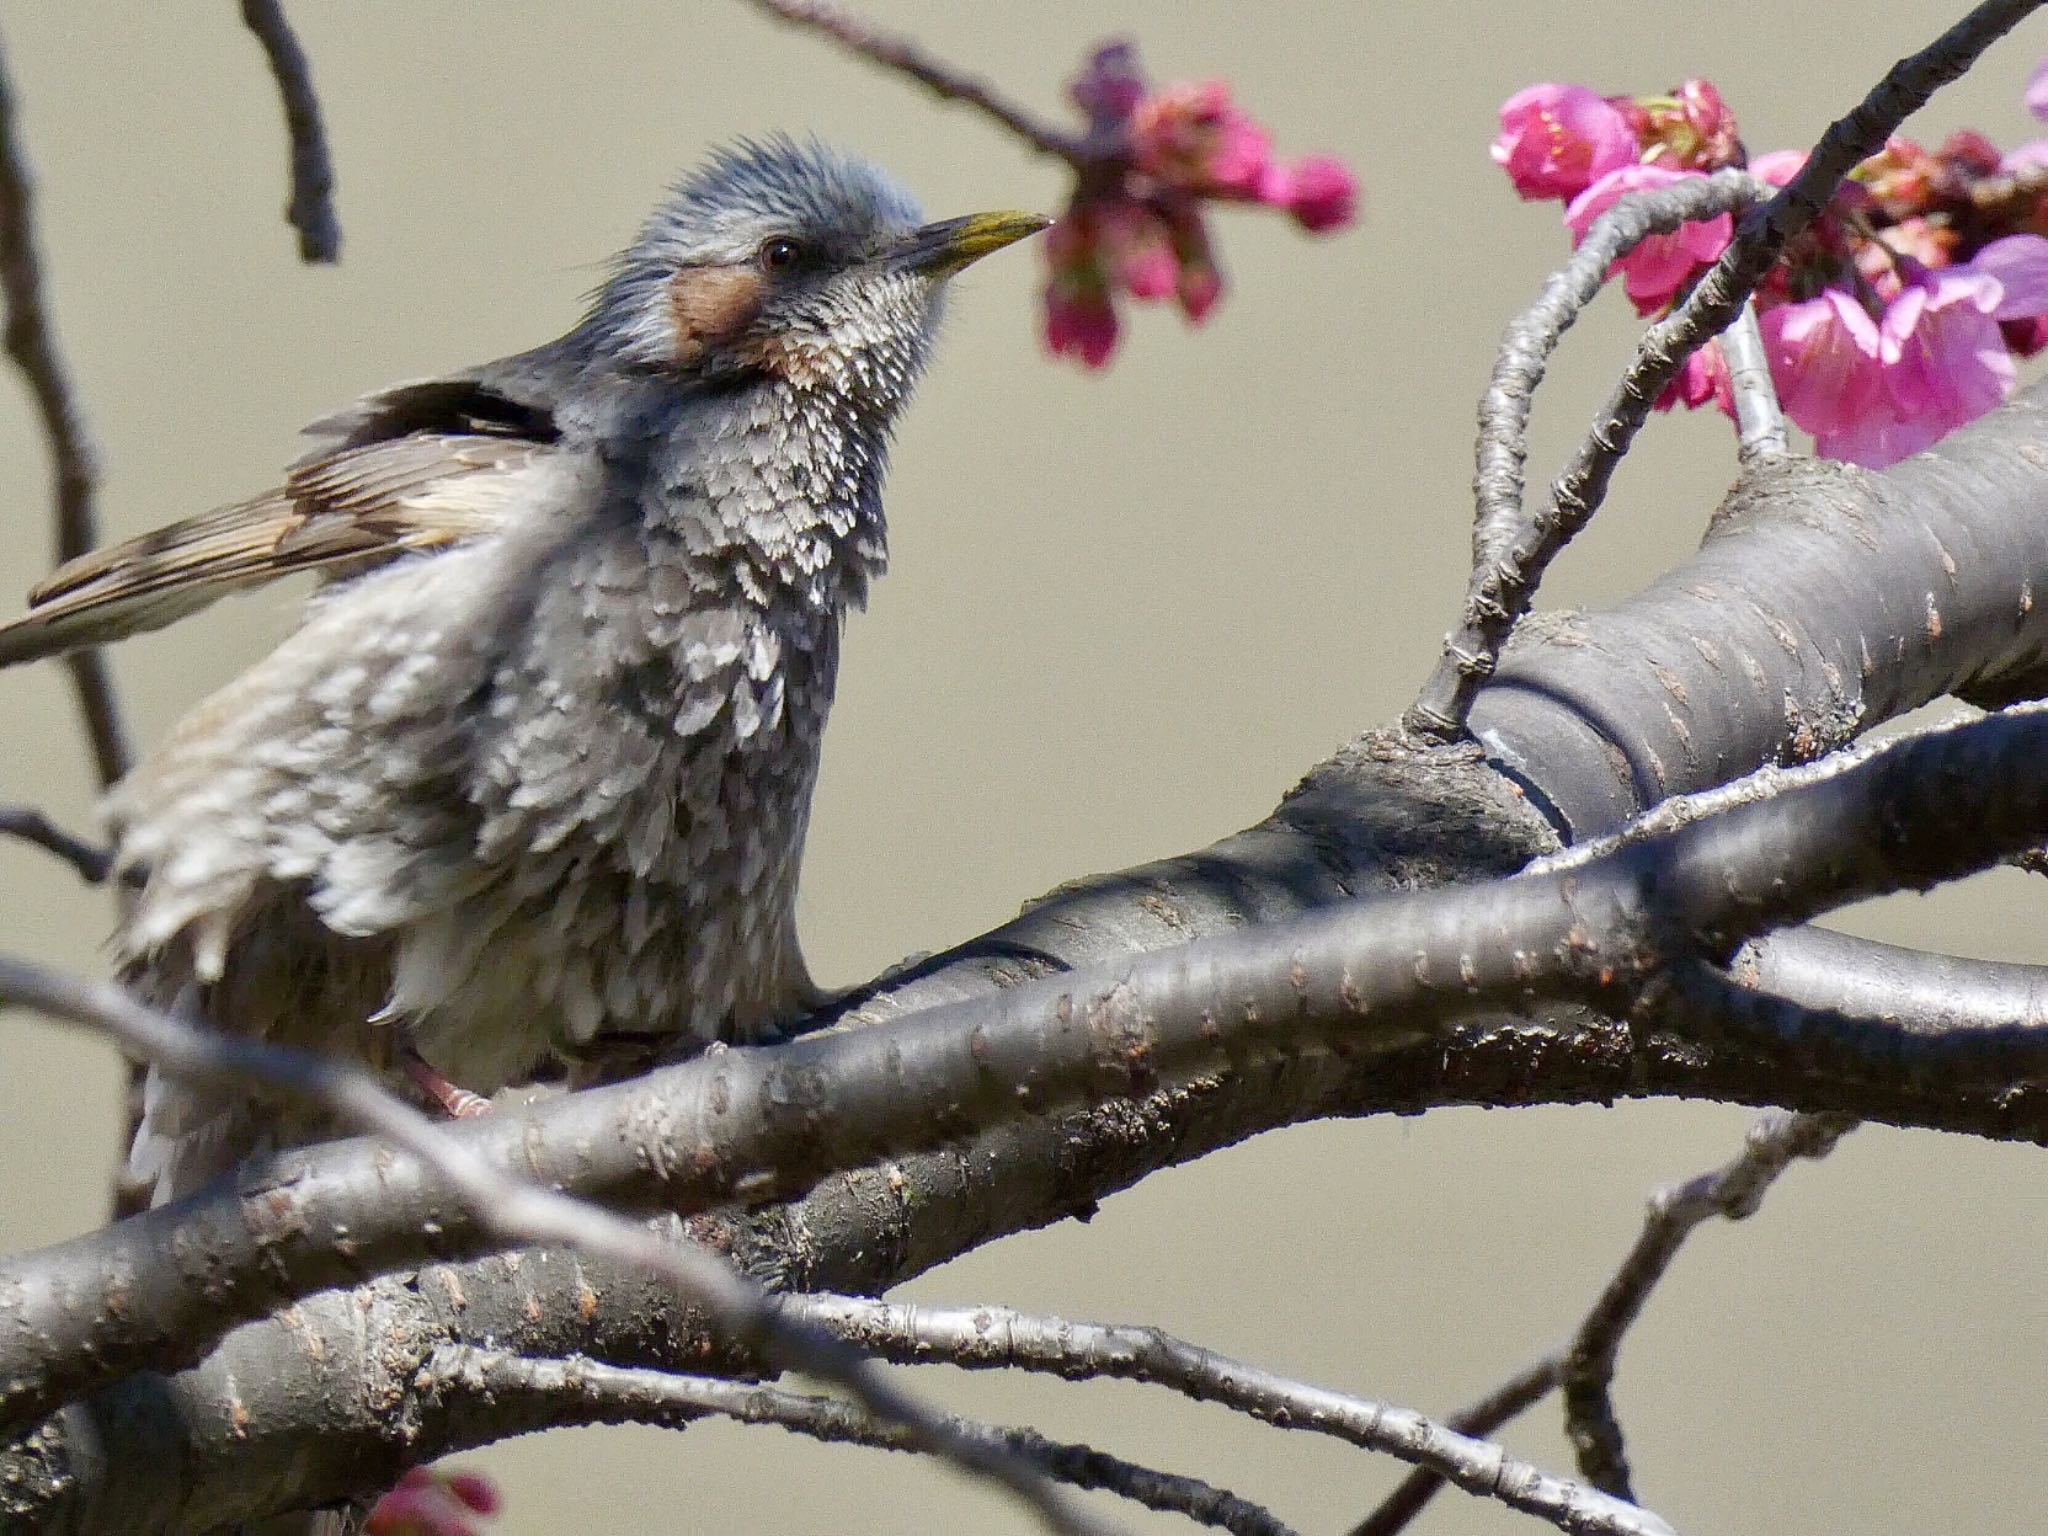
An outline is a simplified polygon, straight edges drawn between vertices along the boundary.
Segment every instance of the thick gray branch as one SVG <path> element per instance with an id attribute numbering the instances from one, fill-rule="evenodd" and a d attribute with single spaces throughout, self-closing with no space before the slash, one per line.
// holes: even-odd
<path id="1" fill-rule="evenodd" d="M 2028 708 L 1907 740 L 1860 761 L 1794 773 L 1772 798 L 1745 801 L 1580 862 L 1507 882 L 1386 897 L 1196 943 L 1089 974 L 1040 980 L 924 1014 L 766 1049 L 733 1051 L 454 1132 L 473 1155 L 608 1199 L 697 1209 L 723 1198 L 793 1193 L 823 1172 L 965 1133 L 1003 1107 L 1048 1107 L 1080 1095 L 1136 1102 L 1158 1081 L 1204 1096 L 1236 1077 L 1267 1078 L 1273 1064 L 1330 1056 L 1398 1083 L 1400 1053 L 1418 1045 L 1447 1062 L 1436 1024 L 1541 995 L 1635 1001 L 1648 1015 L 1692 1006 L 1685 989 L 1649 985 L 1762 929 L 1807 918 L 1833 902 L 1976 868 L 2048 826 L 2048 710 Z M 279 1158 L 258 1182 L 147 1216 L 12 1265 L 0 1290 L 21 1331 L 0 1345 L 0 1372 L 15 1416 L 41 1412 L 87 1384 L 189 1352 L 223 1314 L 251 1316 L 361 1266 L 401 1262 L 427 1230 L 451 1253 L 474 1248 L 480 1235 L 466 1208 L 410 1157 L 345 1145 Z M 1973 1089 L 2038 1135 L 2048 1134 L 2038 1094 L 2014 1092 L 2016 1081 L 2048 1081 L 2048 1039 L 2040 1033 L 1994 1040 L 1993 1074 L 1969 1076 L 1967 1041 L 1889 1042 L 1872 1074 L 1880 1082 L 1926 1083 L 1954 1105 Z M 1982 807 L 1953 792 L 1955 783 L 2001 782 L 2007 793 Z M 188 1269 L 154 1259 L 162 1252 L 202 1256 Z M 121 1277 L 120 1305 L 108 1305 L 107 1275 Z"/>

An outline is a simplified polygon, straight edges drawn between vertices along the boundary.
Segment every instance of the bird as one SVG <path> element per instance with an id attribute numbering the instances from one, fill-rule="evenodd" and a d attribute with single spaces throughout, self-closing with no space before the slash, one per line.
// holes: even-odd
<path id="1" fill-rule="evenodd" d="M 846 619 L 887 563 L 882 488 L 891 429 L 926 365 L 949 279 L 970 263 L 1046 227 L 1043 216 L 1008 210 L 926 223 L 910 195 L 870 161 L 782 135 L 717 149 L 661 201 L 566 335 L 498 362 L 380 389 L 305 429 L 322 441 L 271 491 L 74 560 L 34 588 L 26 614 L 0 627 L 0 667 L 154 630 L 231 594 L 304 570 L 322 578 L 293 633 L 189 713 L 108 795 L 104 808 L 128 896 L 111 946 L 122 977 L 144 1001 L 237 1036 L 341 1055 L 402 1078 L 453 1114 L 554 1067 L 587 1082 L 651 1051 L 766 1039 L 818 999 L 794 932 L 798 869 Z M 220 1083 L 177 1083 L 151 1072 L 127 1171 L 157 1204 L 194 1192 L 253 1155 L 334 1134 L 318 1112 Z"/>

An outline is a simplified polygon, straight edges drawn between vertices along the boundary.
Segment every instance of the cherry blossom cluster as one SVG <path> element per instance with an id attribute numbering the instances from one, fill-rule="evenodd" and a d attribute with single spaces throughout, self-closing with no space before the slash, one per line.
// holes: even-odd
<path id="1" fill-rule="evenodd" d="M 480 1536 L 483 1522 L 498 1512 L 501 1501 L 496 1487 L 480 1474 L 444 1471 L 429 1467 L 416 1467 L 408 1471 L 396 1486 L 378 1500 L 365 1525 L 366 1536 Z"/>
<path id="2" fill-rule="evenodd" d="M 1142 78 L 1131 44 L 1116 41 L 1098 48 L 1068 91 L 1088 120 L 1088 163 L 1067 211 L 1048 233 L 1045 337 L 1050 350 L 1097 369 L 1108 363 L 1119 339 L 1118 295 L 1144 301 L 1175 300 L 1189 322 L 1200 324 L 1224 291 L 1203 218 L 1202 203 L 1213 201 L 1258 204 L 1286 211 L 1303 230 L 1320 233 L 1343 228 L 1355 219 L 1358 191 L 1353 173 L 1332 157 L 1313 155 L 1285 162 L 1273 155 L 1269 133 L 1234 104 L 1227 84 L 1214 80 L 1176 84 L 1155 90 Z"/>
<path id="3" fill-rule="evenodd" d="M 2001 402 L 2015 386 L 2015 362 L 2048 344 L 2048 139 L 2003 154 L 1981 134 L 1962 131 L 1931 151 L 1901 136 L 1857 169 L 1815 224 L 1795 241 L 1755 295 L 1770 369 L 1785 411 L 1829 457 L 1880 467 L 1920 450 Z M 1622 196 L 1746 162 L 1734 118 L 1711 83 L 1695 79 L 1665 97 L 1607 98 L 1578 85 L 1538 84 L 1505 102 L 1492 154 L 1524 199 L 1560 199 L 1575 242 Z M 1666 312 L 1732 239 L 1732 220 L 1724 215 L 1649 239 L 1615 265 L 1627 295 L 1644 316 Z M 1659 405 L 1730 405 L 1726 367 L 1716 343 L 1694 356 Z M 1781 187 L 1798 171 L 1804 156 L 1783 150 L 1747 161 L 1753 175 Z M 2048 120 L 2048 64 L 2041 66 L 2027 92 L 2029 110 Z"/>

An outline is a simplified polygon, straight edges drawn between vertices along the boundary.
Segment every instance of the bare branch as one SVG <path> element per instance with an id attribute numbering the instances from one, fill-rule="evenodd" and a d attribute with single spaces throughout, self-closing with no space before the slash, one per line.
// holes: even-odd
<path id="1" fill-rule="evenodd" d="M 1714 1216 L 1740 1221 L 1755 1213 L 1771 1183 L 1795 1160 L 1824 1158 L 1856 1122 L 1842 1116 L 1771 1113 L 1751 1126 L 1744 1151 L 1722 1168 L 1652 1195 L 1641 1235 L 1581 1325 L 1565 1354 L 1561 1374 L 1568 1434 L 1577 1452 L 1582 1474 L 1616 1497 L 1633 1498 L 1621 1431 L 1610 1395 L 1620 1344 L 1692 1230 Z"/>
<path id="2" fill-rule="evenodd" d="M 719 1257 L 692 1243 L 668 1243 L 640 1224 L 509 1174 L 390 1093 L 366 1072 L 334 1059 L 202 1031 L 139 1003 L 115 985 L 71 979 L 12 958 L 0 957 L 0 1006 L 25 1007 L 108 1035 L 177 1078 L 189 1080 L 252 1079 L 319 1102 L 342 1123 L 356 1126 L 409 1153 L 436 1174 L 487 1230 L 502 1240 L 562 1246 L 667 1278 L 703 1309 L 716 1332 L 779 1369 L 799 1370 L 844 1388 L 877 1419 L 898 1425 L 919 1447 L 1006 1487 L 1034 1508 L 1055 1531 L 1083 1533 L 1100 1529 L 1030 1466 L 955 1431 L 940 1416 L 894 1386 L 874 1365 L 826 1334 L 786 1320 L 763 1290 Z"/>
<path id="3" fill-rule="evenodd" d="M 1505 332 L 1481 407 L 1475 478 L 1474 564 L 1458 628 L 1446 638 L 1440 660 L 1406 716 L 1407 727 L 1431 739 L 1448 740 L 1459 734 L 1478 688 L 1494 672 L 1500 648 L 1528 609 L 1547 566 L 1583 525 L 1550 509 L 1525 522 L 1522 502 L 1527 428 L 1534 392 L 1563 334 L 1599 292 L 1614 261 L 1649 237 L 1753 203 L 1769 195 L 1769 187 L 1740 170 L 1723 170 L 1710 177 L 1627 195 L 1596 221 L 1567 264 L 1549 279 L 1539 297 Z"/>
<path id="4" fill-rule="evenodd" d="M 856 17 L 826 0 L 753 0 L 757 7 L 784 21 L 822 33 L 855 54 L 919 82 L 942 99 L 963 103 L 976 109 L 1034 148 L 1085 171 L 1093 162 L 1083 137 L 1046 123 L 1030 111 L 1004 98 L 994 87 L 934 59 L 910 39 L 875 30 Z"/>
<path id="5" fill-rule="evenodd" d="M 618 1366 L 585 1359 L 539 1360 L 469 1345 L 440 1349 L 417 1378 L 421 1389 L 432 1394 L 468 1393 L 485 1397 L 498 1407 L 533 1400 L 545 1422 L 631 1422 L 681 1427 L 711 1414 L 749 1424 L 772 1425 L 824 1441 L 911 1452 L 928 1450 L 900 1426 L 881 1423 L 845 1400 L 717 1377 Z M 1051 1441 L 1028 1428 L 1000 1428 L 949 1415 L 944 1417 L 957 1435 L 1037 1467 L 1047 1478 L 1083 1489 L 1107 1491 L 1150 1508 L 1246 1536 L 1292 1536 L 1290 1529 L 1262 1507 L 1198 1479 L 1157 1471 L 1084 1446 Z"/>
<path id="6" fill-rule="evenodd" d="M 1558 1384 L 1563 1350 L 1557 1350 L 1530 1365 L 1489 1393 L 1445 1421 L 1454 1432 L 1485 1439 L 1548 1395 Z M 1444 1475 L 1432 1467 L 1418 1466 L 1352 1531 L 1349 1536 L 1396 1536 L 1422 1511 L 1446 1482 Z"/>
<path id="7" fill-rule="evenodd" d="M 0 836 L 15 838 L 39 847 L 70 866 L 82 881 L 88 884 L 99 884 L 106 880 L 112 868 L 113 856 L 111 850 L 85 841 L 59 828 L 40 811 L 26 807 L 0 805 Z"/>
<path id="8" fill-rule="evenodd" d="M 1655 1515 L 1515 1461 L 1498 1446 L 1469 1438 L 1404 1408 L 1307 1385 L 1192 1344 L 1153 1327 L 1088 1323 L 1027 1315 L 1002 1307 L 937 1308 L 828 1295 L 786 1297 L 784 1309 L 842 1337 L 872 1356 L 908 1363 L 943 1363 L 966 1369 L 1020 1368 L 1080 1380 L 1100 1377 L 1154 1383 L 1277 1426 L 1325 1434 L 1432 1469 L 1472 1493 L 1499 1500 L 1569 1532 L 1655 1532 L 1669 1529 Z"/>
<path id="9" fill-rule="evenodd" d="M 1572 1338 L 1448 1421 L 1463 1433 L 1489 1435 L 1561 1386 L 1566 1388 L 1567 1431 L 1578 1451 L 1582 1474 L 1615 1496 L 1632 1499 L 1621 1433 L 1609 1396 L 1620 1344 L 1693 1229 L 1714 1216 L 1737 1221 L 1754 1214 L 1771 1183 L 1795 1160 L 1824 1158 L 1856 1122 L 1842 1116 L 1769 1113 L 1750 1127 L 1744 1151 L 1719 1169 L 1658 1191 L 1649 1200 L 1643 1230 Z M 1445 1480 L 1431 1468 L 1410 1475 L 1352 1531 L 1351 1536 L 1395 1536 L 1424 1508 Z"/>
<path id="10" fill-rule="evenodd" d="M 13 87 L 4 60 L 0 57 L 0 290 L 6 305 L 4 348 L 27 384 L 41 418 L 52 458 L 54 485 L 53 514 L 57 560 L 64 561 L 82 555 L 97 543 L 96 455 L 82 409 L 74 393 L 54 333 L 45 296 L 34 221 L 33 179 L 20 143 Z M 83 651 L 66 658 L 103 788 L 123 776 L 132 760 L 105 660 L 98 651 Z"/>
<path id="11" fill-rule="evenodd" d="M 1950 877 L 1984 865 L 2048 826 L 2048 711 L 2030 706 L 1901 741 L 1860 762 L 1802 769 L 1772 798 L 1736 806 L 1575 867 L 1512 880 L 1361 901 L 1063 977 L 1027 982 L 891 1021 L 702 1058 L 638 1079 L 443 1130 L 429 1159 L 340 1145 L 277 1158 L 250 1189 L 220 1185 L 185 1202 L 0 1267 L 0 1286 L 20 1326 L 0 1339 L 0 1403 L 10 1424 L 32 1421 L 82 1390 L 140 1367 L 185 1364 L 234 1321 L 268 1312 L 280 1298 L 415 1258 L 427 1230 L 441 1253 L 473 1252 L 496 1227 L 448 1198 L 440 1148 L 460 1148 L 465 1178 L 496 1165 L 616 1203 L 657 1201 L 678 1212 L 799 1194 L 827 1173 L 950 1142 L 1076 1100 L 1139 1099 L 1161 1084 L 1234 1078 L 1251 1062 L 1335 1055 L 1352 1071 L 1377 1063 L 1395 1103 L 1417 1050 L 1444 1071 L 1449 1022 L 1549 996 L 1683 1020 L 1702 1039 L 1690 997 L 1665 983 L 1676 968 L 1852 898 Z M 1931 1092 L 1951 1114 L 1978 1090 L 2010 1133 L 2044 1135 L 2042 1098 L 2014 1086 L 2048 1077 L 2048 1029 L 1979 1038 L 1975 1032 L 1899 1036 L 1872 1100 L 1838 1099 L 1826 1106 L 1859 1112 L 1930 1061 L 1943 1068 Z M 550 1206 L 514 1229 L 535 1240 L 594 1241 Z M 1536 1094 L 1544 1074 L 1524 1041 L 1513 1047 L 1515 1094 Z M 2003 784 L 1996 800 L 1973 803 L 1950 792 L 1954 782 Z M 207 1254 L 201 1274 L 161 1262 L 172 1251 Z M 121 1276 L 118 1308 L 83 1303 Z M 1433 1091 L 1469 1102 L 1472 1086 L 1444 1080 Z M 1770 1057 L 1775 1094 L 1796 1081 Z M 1656 1068 L 1639 1060 L 1627 1068 L 1642 1083 Z"/>
<path id="12" fill-rule="evenodd" d="M 1738 432 L 1738 456 L 1743 463 L 1784 456 L 1790 452 L 1787 428 L 1770 370 L 1754 301 L 1744 303 L 1733 323 L 1719 336 L 1727 367 Z"/>
<path id="13" fill-rule="evenodd" d="M 288 222 L 298 231 L 301 260 L 310 263 L 335 263 L 340 259 L 341 231 L 332 200 L 335 179 L 320 108 L 307 59 L 278 0 L 241 0 L 241 18 L 262 46 L 279 89 L 290 145 L 291 193 L 286 212 Z"/>
<path id="14" fill-rule="evenodd" d="M 2048 1028 L 2048 966 L 1979 960 L 1885 944 L 1814 926 L 1746 945 L 1731 967 L 1731 981 L 1752 992 L 1763 992 L 1820 1016 L 1882 1020 L 1896 1032 L 1924 1036 L 1973 1032 L 1986 1042 L 1998 1035 Z M 1727 998 L 1741 1015 L 1751 1006 L 1745 999 Z"/>
<path id="15" fill-rule="evenodd" d="M 1728 169 L 1663 188 L 1629 193 L 1595 221 L 1566 264 L 1546 281 L 1536 300 L 1506 327 L 1480 407 L 1474 480 L 1475 518 L 1473 549 L 1475 566 L 1499 553 L 1522 532 L 1527 431 L 1534 395 L 1564 334 L 1600 293 L 1612 264 L 1651 235 L 1671 233 L 1684 224 L 1747 207 L 1770 197 L 1773 189 L 1742 170 Z"/>

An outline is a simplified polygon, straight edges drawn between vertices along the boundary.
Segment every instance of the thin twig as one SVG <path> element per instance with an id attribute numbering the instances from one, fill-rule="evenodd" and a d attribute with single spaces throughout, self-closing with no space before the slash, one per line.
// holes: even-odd
<path id="1" fill-rule="evenodd" d="M 1745 302 L 1735 320 L 1719 338 L 1727 368 L 1738 433 L 1738 458 L 1745 466 L 1790 453 L 1786 423 L 1771 375 L 1754 301 Z"/>
<path id="2" fill-rule="evenodd" d="M 0 806 L 0 835 L 16 839 L 38 846 L 70 866 L 86 884 L 99 884 L 107 879 L 113 864 L 112 850 L 88 842 L 65 831 L 36 809 L 18 806 Z"/>
<path id="3" fill-rule="evenodd" d="M 204 1031 L 140 1003 L 115 985 L 70 977 L 12 957 L 0 956 L 0 1007 L 21 1007 L 101 1032 L 176 1078 L 189 1081 L 254 1080 L 319 1103 L 340 1121 L 403 1149 L 436 1172 L 483 1224 L 511 1242 L 559 1245 L 670 1280 L 696 1303 L 719 1334 L 778 1368 L 800 1371 L 845 1389 L 876 1419 L 901 1426 L 919 1447 L 1006 1487 L 1030 1504 L 1054 1530 L 1079 1533 L 1105 1530 L 1031 1465 L 956 1432 L 943 1416 L 899 1389 L 875 1364 L 830 1334 L 783 1314 L 768 1294 L 718 1256 L 693 1243 L 667 1242 L 648 1228 L 591 1204 L 509 1176 L 385 1089 L 371 1074 L 339 1060 Z"/>
<path id="4" fill-rule="evenodd" d="M 1484 1440 L 1552 1392 L 1558 1383 L 1564 1352 L 1560 1349 L 1527 1367 L 1488 1394 L 1444 1421 L 1456 1432 Z M 1432 1467 L 1418 1466 L 1350 1532 L 1348 1536 L 1394 1536 L 1408 1525 L 1446 1484 L 1444 1475 Z"/>
<path id="5" fill-rule="evenodd" d="M 262 45 L 279 89 L 290 143 L 291 194 L 286 211 L 287 221 L 298 231 L 301 260 L 310 263 L 338 263 L 341 246 L 341 231 L 332 200 L 335 179 L 320 108 L 306 55 L 296 38 L 278 0 L 241 0 L 241 19 Z"/>
<path id="6" fill-rule="evenodd" d="M 1083 137 L 1047 124 L 1030 111 L 1004 98 L 993 86 L 934 59 L 910 39 L 875 30 L 853 15 L 823 0 L 753 0 L 759 8 L 784 21 L 818 31 L 858 55 L 921 83 L 942 99 L 968 104 L 996 121 L 1032 147 L 1084 170 L 1092 163 Z"/>
<path id="7" fill-rule="evenodd" d="M 18 138 L 14 92 L 4 59 L 0 57 L 0 290 L 6 305 L 4 348 L 26 381 L 41 418 L 52 461 L 54 485 L 53 515 L 57 558 L 60 562 L 82 555 L 97 543 L 96 455 L 82 409 L 72 389 L 48 313 L 35 230 L 33 180 Z M 123 777 L 131 760 L 111 681 L 98 651 L 82 651 L 67 658 L 102 788 Z"/>
<path id="8" fill-rule="evenodd" d="M 1276 1426 L 1324 1434 L 1431 1469 L 1472 1493 L 1495 1499 L 1573 1533 L 1644 1533 L 1669 1531 L 1663 1520 L 1645 1509 L 1508 1457 L 1503 1449 L 1397 1405 L 1355 1397 L 1292 1380 L 1198 1346 L 1153 1327 L 1089 1323 L 1027 1315 L 1002 1307 L 937 1308 L 822 1294 L 783 1297 L 781 1307 L 810 1324 L 826 1328 L 872 1356 L 905 1363 L 942 1363 L 965 1369 L 1013 1368 L 1055 1374 L 1070 1380 L 1112 1378 L 1164 1385 L 1194 1399 L 1218 1404 Z"/>
<path id="9" fill-rule="evenodd" d="M 1480 409 L 1475 449 L 1473 558 L 1475 566 L 1508 545 L 1523 530 L 1527 430 L 1535 393 L 1563 336 L 1600 293 L 1613 263 L 1650 235 L 1673 232 L 1686 222 L 1702 221 L 1752 205 L 1771 196 L 1773 188 L 1739 169 L 1724 169 L 1706 177 L 1627 195 L 1593 223 L 1565 265 L 1547 279 L 1537 298 L 1505 328 Z"/>
<path id="10" fill-rule="evenodd" d="M 712 1414 L 748 1424 L 773 1425 L 823 1441 L 910 1452 L 927 1450 L 899 1425 L 884 1424 L 845 1400 L 717 1377 L 622 1367 L 586 1359 L 534 1359 L 466 1344 L 440 1347 L 419 1374 L 417 1385 L 436 1396 L 459 1390 L 501 1404 L 527 1398 L 545 1405 L 571 1399 L 600 1422 L 629 1422 L 681 1427 Z M 1083 1489 L 1108 1491 L 1152 1509 L 1246 1536 L 1294 1536 L 1290 1529 L 1264 1508 L 1196 1478 L 1162 1472 L 1080 1445 L 1052 1441 L 1030 1429 L 999 1427 L 949 1415 L 945 1418 L 959 1436 L 1038 1467 L 1048 1478 Z"/>
<path id="11" fill-rule="evenodd" d="M 1824 1158 L 1856 1122 L 1845 1116 L 1771 1112 L 1751 1124 L 1743 1151 L 1722 1167 L 1657 1191 L 1649 1200 L 1642 1231 L 1569 1342 L 1536 1361 L 1448 1421 L 1463 1433 L 1489 1435 L 1561 1386 L 1566 1388 L 1567 1431 L 1577 1450 L 1583 1475 L 1612 1494 L 1632 1499 L 1622 1438 L 1609 1395 L 1620 1345 L 1692 1231 L 1713 1216 L 1739 1221 L 1755 1213 L 1772 1182 L 1795 1160 Z M 1441 1475 L 1425 1467 L 1408 1476 L 1349 1536 L 1394 1536 L 1419 1514 L 1443 1484 Z"/>
<path id="12" fill-rule="evenodd" d="M 1505 330 L 1488 386 L 1481 399 L 1476 449 L 1473 566 L 1457 629 L 1446 637 L 1439 662 L 1405 717 L 1409 730 L 1445 741 L 1460 733 L 1473 696 L 1494 670 L 1501 647 L 1528 608 L 1548 563 L 1578 529 L 1560 525 L 1552 513 L 1525 520 L 1523 501 L 1528 421 L 1536 389 L 1564 333 L 1598 294 L 1613 263 L 1647 238 L 1741 208 L 1769 195 L 1769 187 L 1741 170 L 1722 170 L 1714 175 L 1627 195 L 1593 224 L 1566 265 L 1549 279 L 1536 300 Z"/>
<path id="13" fill-rule="evenodd" d="M 1795 1160 L 1824 1158 L 1856 1122 L 1845 1116 L 1771 1112 L 1751 1125 L 1744 1150 L 1721 1169 L 1660 1190 L 1651 1198 L 1640 1237 L 1582 1323 L 1567 1350 L 1561 1375 L 1568 1435 L 1576 1450 L 1582 1474 L 1616 1497 L 1633 1499 L 1621 1429 L 1612 1406 L 1611 1387 L 1621 1343 L 1692 1230 L 1712 1217 L 1741 1220 L 1755 1213 L 1771 1183 Z"/>

